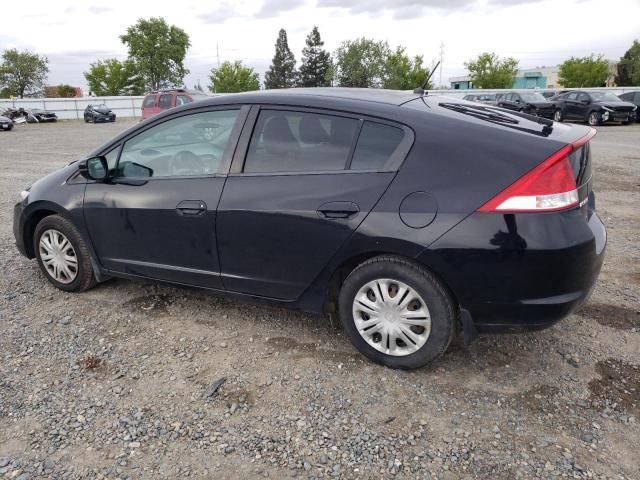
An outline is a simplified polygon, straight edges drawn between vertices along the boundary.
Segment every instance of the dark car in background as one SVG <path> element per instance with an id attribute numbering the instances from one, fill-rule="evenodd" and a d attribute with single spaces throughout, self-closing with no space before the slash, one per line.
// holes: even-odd
<path id="1" fill-rule="evenodd" d="M 590 141 L 596 130 L 513 114 L 493 107 L 440 96 L 389 90 L 328 88 L 283 90 L 222 96 L 168 110 L 122 133 L 81 159 L 39 180 L 21 192 L 14 209 L 14 234 L 19 252 L 37 261 L 46 278 L 60 290 L 79 293 L 110 277 L 164 281 L 313 312 L 338 315 L 351 342 L 368 358 L 393 368 L 417 368 L 442 355 L 460 327 L 469 341 L 478 332 L 544 329 L 568 315 L 588 299 L 604 259 L 606 231 L 595 210 Z"/>
<path id="2" fill-rule="evenodd" d="M 569 120 L 581 121 L 593 126 L 617 122 L 624 124 L 628 124 L 635 119 L 637 107 L 632 103 L 623 101 L 613 93 L 605 91 L 585 91 L 575 90 L 560 95 L 554 98 L 556 105 L 554 120 L 558 121 Z"/>
<path id="3" fill-rule="evenodd" d="M 7 131 L 11 130 L 14 126 L 13 121 L 11 118 L 1 115 L 0 116 L 0 130 Z"/>
<path id="4" fill-rule="evenodd" d="M 169 109 L 203 99 L 210 97 L 202 92 L 180 89 L 173 89 L 171 90 L 164 90 L 151 92 L 145 95 L 141 108 L 141 112 L 143 120 Z"/>
<path id="5" fill-rule="evenodd" d="M 626 92 L 618 97 L 623 101 L 633 103 L 636 107 L 635 113 L 635 117 L 636 121 L 640 122 L 640 113 L 638 109 L 640 106 L 640 91 L 634 91 L 630 92 Z"/>
<path id="6" fill-rule="evenodd" d="M 511 110 L 525 113 L 541 117 L 552 119 L 555 109 L 555 105 L 539 93 L 535 92 L 511 92 L 505 94 L 498 102 L 498 106 Z"/>
<path id="7" fill-rule="evenodd" d="M 463 100 L 472 101 L 492 105 L 497 105 L 496 94 L 468 94 L 463 97 Z"/>
<path id="8" fill-rule="evenodd" d="M 84 121 L 93 123 L 106 122 L 115 122 L 116 116 L 114 112 L 108 107 L 104 104 L 97 105 L 89 105 L 85 108 L 84 115 Z"/>

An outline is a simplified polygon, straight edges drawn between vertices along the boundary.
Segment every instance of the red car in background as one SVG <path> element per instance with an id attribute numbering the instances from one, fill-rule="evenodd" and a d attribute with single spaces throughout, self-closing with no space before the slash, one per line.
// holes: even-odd
<path id="1" fill-rule="evenodd" d="M 173 89 L 171 90 L 166 90 L 150 92 L 144 98 L 141 109 L 143 120 L 151 117 L 163 111 L 171 108 L 207 98 L 210 97 L 202 92 L 193 91 L 189 91 L 185 89 Z"/>

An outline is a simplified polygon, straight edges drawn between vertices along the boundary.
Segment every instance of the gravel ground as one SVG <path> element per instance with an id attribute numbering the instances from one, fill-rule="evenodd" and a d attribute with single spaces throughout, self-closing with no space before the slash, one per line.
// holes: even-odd
<path id="1" fill-rule="evenodd" d="M 640 478 L 640 215 L 640 125 L 603 127 L 593 142 L 598 209 L 610 232 L 607 259 L 591 303 L 552 329 L 536 333 L 483 337 L 467 348 L 458 340 L 436 365 L 413 372 L 394 371 L 369 363 L 356 353 L 340 330 L 325 318 L 210 296 L 204 292 L 113 279 L 84 294 L 68 294 L 51 287 L 33 262 L 18 255 L 12 233 L 12 207 L 18 191 L 30 182 L 76 158 L 133 123 L 119 121 L 115 124 L 93 125 L 71 122 L 48 125 L 22 125 L 0 137 L 0 477 L 22 480 L 40 478 L 152 479 L 185 477 L 208 478 L 495 478 Z M 211 391 L 213 382 L 227 379 L 215 394 Z"/>

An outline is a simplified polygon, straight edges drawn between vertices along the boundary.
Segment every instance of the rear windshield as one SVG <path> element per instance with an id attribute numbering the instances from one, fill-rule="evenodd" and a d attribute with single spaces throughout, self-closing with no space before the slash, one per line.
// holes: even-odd
<path id="1" fill-rule="evenodd" d="M 612 93 L 608 92 L 589 92 L 592 98 L 596 101 L 621 102 L 619 101 L 621 101 L 619 97 L 618 97 Z"/>
<path id="2" fill-rule="evenodd" d="M 521 97 L 527 102 L 546 102 L 546 100 L 541 94 L 537 93 L 520 93 Z"/>

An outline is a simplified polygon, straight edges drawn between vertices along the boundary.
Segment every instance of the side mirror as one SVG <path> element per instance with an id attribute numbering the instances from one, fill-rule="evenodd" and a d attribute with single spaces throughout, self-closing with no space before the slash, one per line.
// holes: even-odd
<path id="1" fill-rule="evenodd" d="M 78 167 L 80 173 L 85 179 L 103 182 L 108 178 L 109 171 L 107 161 L 104 156 L 97 156 L 81 161 Z"/>

